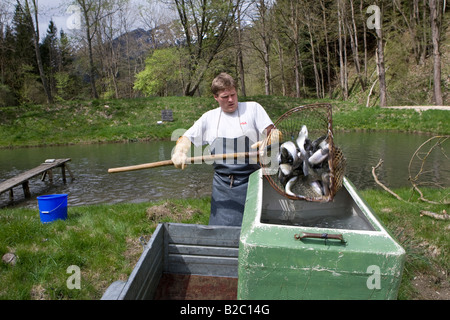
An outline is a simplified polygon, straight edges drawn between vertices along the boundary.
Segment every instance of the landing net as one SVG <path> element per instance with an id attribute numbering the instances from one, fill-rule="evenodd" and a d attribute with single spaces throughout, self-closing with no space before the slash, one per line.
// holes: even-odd
<path id="1" fill-rule="evenodd" d="M 275 123 L 276 128 L 281 131 L 281 136 L 278 142 L 272 140 L 272 144 L 260 151 L 260 163 L 265 177 L 278 192 L 289 199 L 322 202 L 327 202 L 332 200 L 342 184 L 345 168 L 345 159 L 341 150 L 334 145 L 332 126 L 332 108 L 330 104 L 314 104 L 293 108 L 281 116 Z"/>

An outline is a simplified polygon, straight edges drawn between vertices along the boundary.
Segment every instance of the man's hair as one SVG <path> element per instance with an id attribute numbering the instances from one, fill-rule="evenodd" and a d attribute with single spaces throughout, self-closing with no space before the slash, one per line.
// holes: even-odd
<path id="1" fill-rule="evenodd" d="M 236 84 L 234 80 L 231 76 L 226 73 L 220 73 L 212 82 L 211 90 L 214 95 L 216 95 L 222 90 L 236 88 Z"/>

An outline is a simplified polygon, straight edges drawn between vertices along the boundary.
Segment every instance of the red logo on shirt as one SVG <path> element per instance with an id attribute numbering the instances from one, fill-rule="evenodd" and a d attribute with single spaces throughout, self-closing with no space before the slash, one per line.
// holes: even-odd
<path id="1" fill-rule="evenodd" d="M 242 125 L 247 125 L 247 122 L 245 121 L 240 123 Z"/>

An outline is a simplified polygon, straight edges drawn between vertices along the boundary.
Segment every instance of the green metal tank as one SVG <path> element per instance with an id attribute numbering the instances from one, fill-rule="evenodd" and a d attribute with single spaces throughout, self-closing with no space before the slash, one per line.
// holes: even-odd
<path id="1" fill-rule="evenodd" d="M 238 273 L 238 299 L 367 299 L 396 299 L 404 265 L 405 251 L 393 238 L 380 222 L 370 208 L 360 196 L 351 182 L 344 177 L 343 186 L 331 202 L 323 203 L 287 199 L 273 189 L 263 176 L 262 169 L 251 175 L 249 185 L 239 244 Z"/>

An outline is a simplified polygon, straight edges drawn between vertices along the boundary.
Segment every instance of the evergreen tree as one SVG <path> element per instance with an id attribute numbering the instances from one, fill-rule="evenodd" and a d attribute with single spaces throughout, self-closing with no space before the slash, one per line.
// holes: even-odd
<path id="1" fill-rule="evenodd" d="M 58 71 L 59 59 L 58 48 L 57 27 L 51 19 L 48 26 L 47 33 L 40 47 L 41 55 L 45 72 L 48 78 L 48 82 L 51 91 L 54 95 L 56 86 L 54 77 L 56 72 Z"/>
<path id="2" fill-rule="evenodd" d="M 34 51 L 32 34 L 32 30 L 30 26 L 27 22 L 26 17 L 21 9 L 16 5 L 12 21 L 12 26 L 11 33 L 6 38 L 8 54 L 7 55 L 9 58 L 7 63 L 8 75 L 6 81 L 7 85 L 12 89 L 16 96 L 20 99 L 22 94 L 20 93 L 23 89 L 27 78 L 38 73 L 38 69 L 36 61 L 34 57 Z"/>

